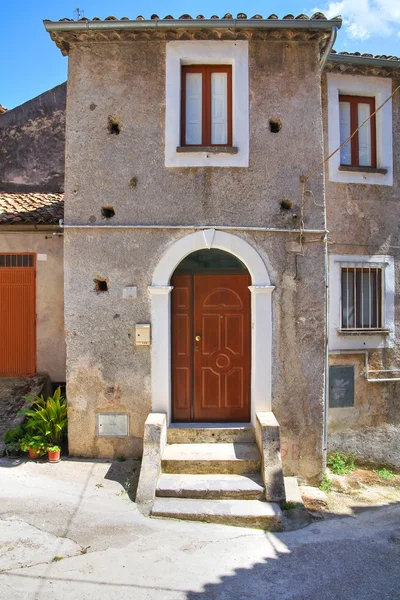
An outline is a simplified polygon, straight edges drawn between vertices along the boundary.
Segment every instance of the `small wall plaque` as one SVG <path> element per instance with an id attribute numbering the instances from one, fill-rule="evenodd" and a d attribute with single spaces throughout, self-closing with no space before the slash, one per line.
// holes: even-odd
<path id="1" fill-rule="evenodd" d="M 123 298 L 126 299 L 130 299 L 137 298 L 137 286 L 128 286 L 123 289 Z"/>
<path id="2" fill-rule="evenodd" d="M 350 407 L 354 406 L 354 366 L 341 366 L 335 365 L 329 367 L 329 406 L 333 408 Z"/>
<path id="3" fill-rule="evenodd" d="M 129 433 L 129 414 L 113 413 L 96 414 L 97 428 L 97 436 L 102 437 L 128 437 Z"/>
<path id="4" fill-rule="evenodd" d="M 47 254 L 37 254 L 37 261 L 47 261 Z"/>

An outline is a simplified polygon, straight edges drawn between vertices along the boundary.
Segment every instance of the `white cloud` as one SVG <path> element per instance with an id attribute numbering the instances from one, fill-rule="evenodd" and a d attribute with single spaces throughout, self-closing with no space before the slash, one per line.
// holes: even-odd
<path id="1" fill-rule="evenodd" d="M 363 40 L 367 39 L 373 36 L 378 36 L 383 37 L 390 36 L 397 30 L 400 23 L 400 0 L 343 0 L 339 1 L 327 2 L 322 8 L 313 9 L 322 12 L 329 18 L 342 14 L 344 25 L 348 34 L 351 38 Z"/>

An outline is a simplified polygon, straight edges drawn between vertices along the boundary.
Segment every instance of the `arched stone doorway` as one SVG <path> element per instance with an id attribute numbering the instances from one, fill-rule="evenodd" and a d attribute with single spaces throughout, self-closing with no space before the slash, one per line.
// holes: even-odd
<path id="1" fill-rule="evenodd" d="M 272 292 L 275 286 L 271 286 L 267 269 L 261 257 L 253 247 L 241 237 L 217 230 L 203 230 L 187 235 L 176 241 L 165 251 L 154 272 L 152 284 L 148 289 L 151 296 L 152 334 L 152 412 L 165 412 L 170 423 L 172 418 L 172 372 L 171 355 L 171 292 L 173 288 L 171 279 L 179 264 L 189 255 L 196 251 L 204 249 L 219 249 L 236 257 L 248 271 L 250 279 L 250 329 L 251 333 L 250 400 L 250 418 L 254 425 L 256 412 L 271 410 L 271 368 L 272 346 Z"/>

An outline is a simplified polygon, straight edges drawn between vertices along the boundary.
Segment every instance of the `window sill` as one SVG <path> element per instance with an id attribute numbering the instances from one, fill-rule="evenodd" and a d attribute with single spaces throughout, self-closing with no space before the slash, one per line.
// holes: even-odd
<path id="1" fill-rule="evenodd" d="M 232 154 L 238 154 L 238 147 L 224 146 L 178 146 L 175 150 L 179 153 L 195 153 L 193 152 L 200 153 L 198 152 L 205 153 L 211 153 L 215 154 L 219 153 Z"/>
<path id="2" fill-rule="evenodd" d="M 368 173 L 385 175 L 388 173 L 388 169 L 383 168 L 361 167 L 357 167 L 349 165 L 340 165 L 339 167 L 339 171 L 347 172 L 364 173 L 368 174 Z"/>
<path id="3" fill-rule="evenodd" d="M 372 329 L 338 329 L 337 332 L 340 335 L 390 335 L 391 331 L 387 329 L 374 329 L 370 328 Z"/>

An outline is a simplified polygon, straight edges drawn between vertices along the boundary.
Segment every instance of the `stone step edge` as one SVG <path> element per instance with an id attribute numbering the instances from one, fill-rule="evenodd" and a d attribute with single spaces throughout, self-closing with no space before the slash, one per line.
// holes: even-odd
<path id="1" fill-rule="evenodd" d="M 241 475 L 233 474 L 184 474 L 162 473 L 157 481 L 156 493 L 157 498 L 158 497 L 204 499 L 232 499 L 236 498 L 241 499 L 255 500 L 264 498 L 265 490 L 261 476 L 254 474 L 245 474 Z"/>
<path id="2" fill-rule="evenodd" d="M 282 511 L 277 503 L 254 500 L 203 500 L 180 498 L 156 498 L 151 513 L 152 517 L 160 517 L 236 526 L 255 528 L 272 531 L 282 531 Z"/>

